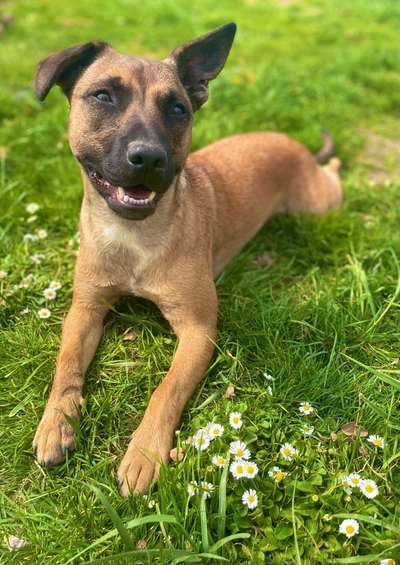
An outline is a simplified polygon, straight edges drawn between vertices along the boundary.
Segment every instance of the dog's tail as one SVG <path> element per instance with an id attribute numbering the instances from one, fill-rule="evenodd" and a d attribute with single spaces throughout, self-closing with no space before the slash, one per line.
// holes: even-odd
<path id="1" fill-rule="evenodd" d="M 330 135 L 328 131 L 322 129 L 321 134 L 323 144 L 321 148 L 315 155 L 317 162 L 321 164 L 325 163 L 335 155 L 335 144 L 333 139 Z"/>

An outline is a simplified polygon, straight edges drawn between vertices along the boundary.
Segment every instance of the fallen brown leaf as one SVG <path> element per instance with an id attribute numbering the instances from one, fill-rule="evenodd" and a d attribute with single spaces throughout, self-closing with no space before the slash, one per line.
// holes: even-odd
<path id="1" fill-rule="evenodd" d="M 145 550 L 147 547 L 147 543 L 145 539 L 139 539 L 137 543 L 136 544 L 136 548 L 139 550 Z"/>
<path id="2" fill-rule="evenodd" d="M 358 436 L 361 437 L 367 437 L 368 435 L 368 430 L 364 430 L 360 425 L 355 422 L 349 422 L 344 425 L 343 425 L 341 429 L 343 433 L 347 436 L 352 438 L 353 439 Z"/>
<path id="3" fill-rule="evenodd" d="M 122 341 L 127 342 L 132 342 L 136 340 L 138 336 L 137 335 L 133 330 L 128 330 L 123 334 Z"/>
<path id="4" fill-rule="evenodd" d="M 230 399 L 234 396 L 235 396 L 235 391 L 234 386 L 230 383 L 225 391 L 224 396 L 225 398 Z"/>
<path id="5" fill-rule="evenodd" d="M 173 462 L 182 461 L 182 460 L 184 457 L 184 450 L 181 448 L 172 448 L 170 452 L 170 458 Z"/>
<path id="6" fill-rule="evenodd" d="M 263 267 L 269 267 L 274 263 L 274 259 L 270 253 L 264 253 L 255 258 L 255 262 L 258 266 Z"/>
<path id="7" fill-rule="evenodd" d="M 362 443 L 359 448 L 359 454 L 364 457 L 366 457 L 368 454 L 368 452 Z"/>

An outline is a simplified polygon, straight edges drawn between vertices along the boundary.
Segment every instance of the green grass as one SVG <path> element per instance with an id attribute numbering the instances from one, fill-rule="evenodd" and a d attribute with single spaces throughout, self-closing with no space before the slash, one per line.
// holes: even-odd
<path id="1" fill-rule="evenodd" d="M 208 553 L 225 557 L 229 563 L 371 563 L 387 557 L 400 558 L 399 334 L 400 246 L 398 187 L 395 183 L 373 184 L 368 181 L 369 170 L 359 159 L 365 129 L 394 137 L 398 131 L 399 86 L 398 39 L 400 4 L 392 1 L 307 0 L 283 7 L 272 1 L 203 1 L 190 5 L 182 0 L 94 2 L 90 0 L 59 2 L 21 0 L 1 7 L 16 17 L 0 40 L 0 153 L 1 157 L 0 269 L 9 273 L 0 283 L 2 294 L 0 352 L 0 562 L 64 564 L 89 547 L 74 563 L 113 556 L 133 548 L 143 538 L 151 552 L 115 558 L 117 563 L 213 562 Z M 123 300 L 107 320 L 105 336 L 89 372 L 86 389 L 87 404 L 78 435 L 77 452 L 63 465 L 50 471 L 39 468 L 31 454 L 31 441 L 47 397 L 59 343 L 61 323 L 70 303 L 81 188 L 78 170 L 69 152 L 65 131 L 67 108 L 61 93 L 54 91 L 42 107 L 33 96 L 32 79 L 36 62 L 50 51 L 93 38 L 105 39 L 124 52 L 164 56 L 178 44 L 233 19 L 240 28 L 225 71 L 211 87 L 211 100 L 195 119 L 194 148 L 234 132 L 267 129 L 283 130 L 315 150 L 319 145 L 319 130 L 326 127 L 337 140 L 338 153 L 344 162 L 345 203 L 342 210 L 324 217 L 278 218 L 272 220 L 217 280 L 220 303 L 218 348 L 212 366 L 185 413 L 180 436 L 182 441 L 212 419 L 226 426 L 230 410 L 242 411 L 244 423 L 240 436 L 248 442 L 261 472 L 253 481 L 225 479 L 210 463 L 210 450 L 199 455 L 188 448 L 184 461 L 165 470 L 149 497 L 119 498 L 113 474 L 151 395 L 171 363 L 176 340 L 154 306 L 143 301 Z M 376 480 L 381 494 L 370 502 L 355 492 L 350 498 L 340 484 L 339 475 L 354 471 Z M 348 442 L 340 427 L 351 420 L 386 438 L 385 450 L 376 450 L 362 440 Z M 35 312 L 43 305 L 42 291 L 53 278 L 63 282 L 49 320 L 39 320 Z M 218 487 L 204 504 L 199 496 L 188 501 L 186 487 L 191 479 L 212 481 Z M 312 438 L 302 439 L 298 406 L 303 399 L 313 402 L 317 414 L 306 419 L 316 428 Z M 360 534 L 348 542 L 337 531 L 343 515 L 360 515 Z M 259 507 L 250 513 L 241 503 L 241 495 L 248 486 L 259 491 Z M 296 444 L 300 457 L 286 464 L 278 457 L 279 446 L 286 441 Z M 10 533 L 29 541 L 28 548 L 10 554 L 5 547 Z M 275 485 L 267 473 L 277 463 L 289 473 L 282 485 Z M 48 230 L 48 238 L 35 243 L 23 242 L 23 235 L 40 227 Z M 37 222 L 27 225 L 25 207 L 30 202 L 40 202 Z M 275 261 L 269 268 L 260 268 L 253 260 L 267 251 Z M 121 335 L 129 327 L 139 335 L 133 343 L 122 342 Z M 17 288 L 22 278 L 31 272 L 36 277 L 28 289 Z M 269 396 L 263 370 L 274 375 L 273 395 Z M 236 395 L 231 401 L 222 397 L 228 383 L 233 383 Z M 31 264 L 32 253 L 44 253 L 41 265 Z M 228 442 L 223 438 L 211 451 L 224 450 Z M 119 533 L 95 543 L 117 525 Z M 332 432 L 337 432 L 336 442 L 325 438 Z M 240 538 L 223 539 L 234 534 L 251 534 Z"/>

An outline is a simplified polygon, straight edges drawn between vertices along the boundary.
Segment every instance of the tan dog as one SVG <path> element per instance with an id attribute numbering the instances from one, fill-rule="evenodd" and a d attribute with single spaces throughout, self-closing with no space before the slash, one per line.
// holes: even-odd
<path id="1" fill-rule="evenodd" d="M 341 204 L 341 190 L 338 176 L 339 160 L 321 168 L 307 149 L 284 135 L 264 132 L 238 135 L 223 139 L 190 155 L 192 115 L 208 98 L 207 84 L 223 69 L 237 26 L 229 24 L 177 49 L 164 61 L 145 60 L 120 54 L 104 43 L 89 43 L 67 49 L 51 55 L 39 64 L 36 80 L 37 96 L 43 101 L 53 84 L 59 84 L 70 100 L 69 139 L 72 150 L 81 167 L 84 189 L 80 226 L 81 244 L 76 266 L 72 306 L 65 320 L 60 351 L 50 397 L 33 442 L 39 464 L 48 466 L 63 462 L 66 450 L 74 449 L 74 431 L 65 416 L 79 417 L 85 374 L 103 333 L 103 320 L 111 304 L 120 296 L 131 294 L 149 299 L 157 305 L 180 340 L 171 368 L 152 396 L 141 423 L 134 433 L 118 471 L 119 490 L 126 496 L 130 490 L 144 492 L 157 474 L 160 463 L 168 461 L 174 433 L 186 404 L 206 371 L 213 353 L 217 320 L 217 299 L 214 279 L 273 214 L 307 212 L 322 213 Z"/>

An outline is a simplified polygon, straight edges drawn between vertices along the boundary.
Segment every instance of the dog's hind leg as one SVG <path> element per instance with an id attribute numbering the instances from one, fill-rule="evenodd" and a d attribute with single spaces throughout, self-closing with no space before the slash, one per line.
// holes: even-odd
<path id="1" fill-rule="evenodd" d="M 328 164 L 321 166 L 316 164 L 311 168 L 311 172 L 307 171 L 302 179 L 294 179 L 293 184 L 290 188 L 288 201 L 284 209 L 285 212 L 294 214 L 307 212 L 317 214 L 322 214 L 333 208 L 337 208 L 341 206 L 343 198 L 340 178 L 339 173 L 341 163 L 338 158 L 331 158 Z"/>

